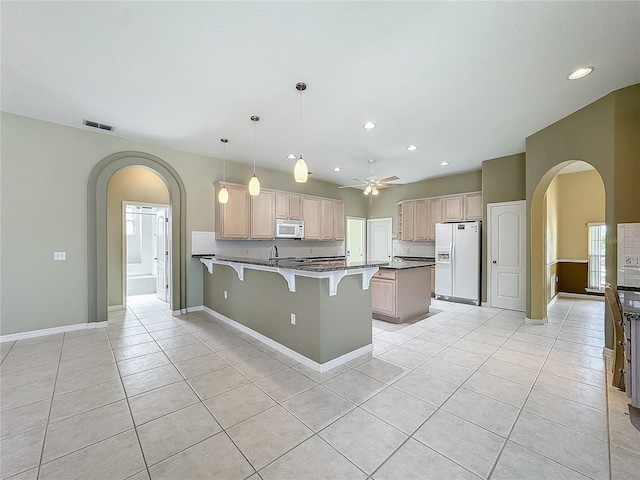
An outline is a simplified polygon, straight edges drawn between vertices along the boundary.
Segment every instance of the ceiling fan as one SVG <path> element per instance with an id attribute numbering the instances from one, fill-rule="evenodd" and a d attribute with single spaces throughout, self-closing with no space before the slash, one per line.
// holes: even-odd
<path id="1" fill-rule="evenodd" d="M 341 186 L 338 188 L 351 188 L 364 187 L 364 194 L 367 195 L 371 194 L 375 196 L 379 194 L 379 189 L 395 186 L 400 186 L 404 184 L 390 183 L 400 178 L 396 176 L 393 176 L 381 179 L 372 175 L 372 166 L 375 160 L 370 158 L 368 161 L 370 165 L 370 176 L 365 177 L 364 179 L 354 178 L 351 179 L 360 182 L 358 184 Z"/>

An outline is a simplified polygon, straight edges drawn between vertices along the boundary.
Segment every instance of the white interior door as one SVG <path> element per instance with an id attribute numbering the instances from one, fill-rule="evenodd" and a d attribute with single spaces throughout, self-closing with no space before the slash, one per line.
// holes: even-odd
<path id="1" fill-rule="evenodd" d="M 365 225 L 366 223 L 364 218 L 352 217 L 347 217 L 346 256 L 348 261 L 357 262 L 363 262 L 365 259 L 365 240 L 366 236 L 365 231 Z"/>
<path id="2" fill-rule="evenodd" d="M 392 243 L 392 218 L 379 218 L 377 219 L 367 219 L 367 260 L 376 262 L 391 261 Z"/>
<path id="3" fill-rule="evenodd" d="M 522 311 L 526 310 L 526 263 L 525 259 L 526 243 L 526 212 L 525 201 L 488 204 L 489 235 L 488 242 L 488 269 L 490 306 L 495 307 Z"/>
<path id="4" fill-rule="evenodd" d="M 167 302 L 169 289 L 168 274 L 169 257 L 168 238 L 168 209 L 158 209 L 156 216 L 156 229 L 157 251 L 157 297 L 162 301 Z"/>

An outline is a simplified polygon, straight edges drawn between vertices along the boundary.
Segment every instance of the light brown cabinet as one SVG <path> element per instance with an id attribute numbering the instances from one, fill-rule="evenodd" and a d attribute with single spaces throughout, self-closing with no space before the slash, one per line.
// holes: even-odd
<path id="1" fill-rule="evenodd" d="M 437 197 L 435 198 L 428 198 L 428 215 L 427 236 L 427 240 L 431 241 L 435 241 L 435 225 L 442 222 L 442 198 Z"/>
<path id="2" fill-rule="evenodd" d="M 373 318 L 396 323 L 400 323 L 418 317 L 426 315 L 429 311 L 431 287 L 431 267 L 416 267 L 418 268 L 395 269 L 380 268 L 372 278 L 370 285 L 372 297 L 372 312 Z"/>
<path id="3" fill-rule="evenodd" d="M 428 202 L 425 198 L 425 200 L 418 200 L 414 202 L 414 234 L 413 239 L 416 241 L 426 241 L 428 237 Z"/>
<path id="4" fill-rule="evenodd" d="M 320 200 L 320 240 L 333 240 L 334 236 L 334 202 L 329 200 Z"/>
<path id="5" fill-rule="evenodd" d="M 302 196 L 302 219 L 304 222 L 305 233 L 304 238 L 311 240 L 319 240 L 321 227 L 320 222 L 321 217 L 320 214 L 320 198 L 312 197 Z"/>
<path id="6" fill-rule="evenodd" d="M 302 196 L 298 194 L 289 194 L 289 218 L 293 220 L 302 220 Z"/>
<path id="7" fill-rule="evenodd" d="M 398 239 L 408 241 L 435 241 L 435 227 L 436 223 L 472 220 L 481 220 L 483 211 L 482 204 L 482 192 L 471 192 L 469 193 L 404 201 L 398 204 Z"/>
<path id="8" fill-rule="evenodd" d="M 443 221 L 447 222 L 458 221 L 462 221 L 464 218 L 464 195 L 455 195 L 443 197 Z"/>
<path id="9" fill-rule="evenodd" d="M 275 192 L 275 218 L 280 219 L 290 219 L 290 194 L 283 192 Z"/>
<path id="10" fill-rule="evenodd" d="M 344 203 L 342 202 L 334 202 L 334 240 L 345 240 L 345 226 Z"/>
<path id="11" fill-rule="evenodd" d="M 242 185 L 236 185 L 224 183 L 229 193 L 229 201 L 225 204 L 217 203 L 217 207 L 215 223 L 216 233 L 216 238 L 221 239 L 248 239 L 250 236 L 250 196 L 246 186 Z M 222 184 L 216 182 L 216 200 Z"/>
<path id="12" fill-rule="evenodd" d="M 409 201 L 407 202 L 402 202 L 401 206 L 402 210 L 402 231 L 401 240 L 414 240 L 414 201 Z"/>
<path id="13" fill-rule="evenodd" d="M 251 239 L 273 239 L 275 236 L 275 214 L 276 192 L 262 189 L 258 196 L 251 196 Z"/>
<path id="14" fill-rule="evenodd" d="M 483 216 L 483 208 L 482 195 L 481 191 L 476 193 L 470 193 L 464 195 L 464 200 L 465 220 L 482 220 Z"/>

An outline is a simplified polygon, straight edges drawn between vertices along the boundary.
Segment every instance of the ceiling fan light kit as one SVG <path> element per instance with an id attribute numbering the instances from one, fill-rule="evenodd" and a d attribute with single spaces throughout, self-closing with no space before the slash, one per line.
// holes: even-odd
<path id="1" fill-rule="evenodd" d="M 370 195 L 375 196 L 379 194 L 379 189 L 396 186 L 400 186 L 403 184 L 389 183 L 399 179 L 397 176 L 393 176 L 381 179 L 374 176 L 372 171 L 373 167 L 374 159 L 369 159 L 368 162 L 370 165 L 370 176 L 363 178 L 365 179 L 355 178 L 352 179 L 361 183 L 357 184 L 340 186 L 339 188 L 360 188 L 364 187 L 364 195 Z"/>

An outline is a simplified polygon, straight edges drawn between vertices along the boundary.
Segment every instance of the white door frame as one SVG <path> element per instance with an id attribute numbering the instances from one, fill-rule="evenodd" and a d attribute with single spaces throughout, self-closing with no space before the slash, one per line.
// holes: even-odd
<path id="1" fill-rule="evenodd" d="M 492 236 L 491 232 L 492 230 L 491 220 L 493 207 L 500 206 L 524 206 L 525 216 L 525 231 L 526 229 L 526 200 L 521 200 L 519 201 L 499 202 L 487 204 L 487 230 L 486 267 L 487 277 L 486 275 L 487 293 L 487 304 L 492 307 L 492 280 L 491 282 L 493 270 L 491 258 Z M 523 264 L 523 277 L 525 282 L 530 281 L 527 277 L 526 261 Z M 527 293 L 527 285 L 525 284 L 524 288 Z M 526 230 L 525 232 L 525 242 L 526 240 Z M 526 254 L 526 246 L 525 248 L 525 256 Z"/>
<path id="2" fill-rule="evenodd" d="M 348 227 L 349 221 L 350 220 L 359 222 L 361 224 L 362 240 L 362 252 L 363 256 L 362 260 L 366 262 L 367 256 L 367 237 L 366 218 L 360 217 L 350 216 L 346 216 L 346 223 Z M 345 238 L 345 256 L 347 256 L 347 252 L 349 244 L 349 240 L 348 235 L 349 229 L 347 228 L 347 238 Z"/>
<path id="3" fill-rule="evenodd" d="M 166 208 L 168 212 L 169 223 L 168 228 L 167 248 L 169 253 L 168 255 L 167 262 L 171 264 L 172 254 L 171 236 L 172 230 L 172 209 L 170 204 L 159 204 L 148 202 L 140 202 L 123 200 L 121 208 L 122 248 L 122 297 L 122 308 L 126 310 L 127 306 L 127 252 L 126 219 L 126 205 L 143 206 L 148 206 L 162 208 Z M 172 298 L 171 294 L 173 289 L 172 281 L 172 277 L 168 276 L 169 289 L 168 298 Z"/>

